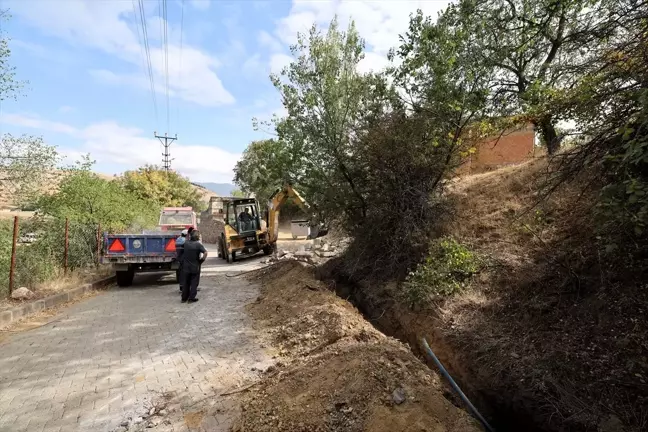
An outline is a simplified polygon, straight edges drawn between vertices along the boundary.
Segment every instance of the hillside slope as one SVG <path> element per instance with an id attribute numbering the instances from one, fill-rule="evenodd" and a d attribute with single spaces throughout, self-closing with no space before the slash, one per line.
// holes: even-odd
<path id="1" fill-rule="evenodd" d="M 644 275 L 611 264 L 602 257 L 592 218 L 592 193 L 581 183 L 562 188 L 547 201 L 538 202 L 538 192 L 546 174 L 547 162 L 540 160 L 487 173 L 457 179 L 451 187 L 455 213 L 447 232 L 483 257 L 484 265 L 469 288 L 459 295 L 437 301 L 429 308 L 409 309 L 397 300 L 401 287 L 358 287 L 355 295 L 367 314 L 375 316 L 378 327 L 418 347 L 421 337 L 428 337 L 435 351 L 467 392 L 493 419 L 497 430 L 629 432 L 648 431 L 648 324 L 645 318 L 648 299 Z"/>
<path id="2" fill-rule="evenodd" d="M 6 186 L 2 183 L 0 183 L 0 212 L 6 213 L 16 208 L 15 207 L 14 198 Z M 42 192 L 47 193 L 52 193 L 56 192 L 58 185 L 66 173 L 62 171 L 53 171 L 49 176 L 43 187 Z M 212 196 L 219 196 L 218 194 L 196 183 L 191 183 L 193 188 L 199 193 L 201 200 L 206 205 Z M 94 173 L 103 179 L 110 180 L 120 178 L 117 176 L 112 176 L 99 173 Z M 16 213 L 12 211 L 11 214 Z"/>

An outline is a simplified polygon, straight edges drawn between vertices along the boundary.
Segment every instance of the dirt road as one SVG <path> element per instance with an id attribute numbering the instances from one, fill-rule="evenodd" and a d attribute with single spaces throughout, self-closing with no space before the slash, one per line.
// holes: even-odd
<path id="1" fill-rule="evenodd" d="M 195 430 L 226 431 L 236 408 L 224 398 L 210 398 L 255 378 L 255 370 L 267 367 L 271 359 L 253 333 L 242 307 L 257 297 L 258 287 L 241 278 L 229 278 L 226 274 L 258 268 L 260 256 L 229 265 L 213 257 L 204 266 L 198 304 L 181 304 L 176 283 L 169 276 L 137 275 L 134 287 L 112 290 L 71 306 L 42 327 L 9 335 L 0 342 L 0 432 L 121 431 L 158 424 L 155 430 L 182 431 Z M 165 416 L 163 425 L 158 423 L 158 417 L 143 418 L 162 406 L 162 400 L 174 413 Z M 210 401 L 206 410 L 205 399 Z"/>

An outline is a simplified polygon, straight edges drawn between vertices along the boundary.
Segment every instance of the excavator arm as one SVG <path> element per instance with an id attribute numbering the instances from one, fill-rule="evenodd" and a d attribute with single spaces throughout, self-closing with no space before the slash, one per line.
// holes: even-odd
<path id="1" fill-rule="evenodd" d="M 304 210 L 308 211 L 310 207 L 306 201 L 293 189 L 291 185 L 285 185 L 282 189 L 278 189 L 270 198 L 268 204 L 268 229 L 269 243 L 274 244 L 278 240 L 279 232 L 279 220 L 280 210 L 283 205 L 290 198 Z"/>

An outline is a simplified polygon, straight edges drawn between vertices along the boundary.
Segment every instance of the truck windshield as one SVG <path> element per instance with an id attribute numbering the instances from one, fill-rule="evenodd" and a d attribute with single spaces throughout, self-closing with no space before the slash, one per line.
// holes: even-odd
<path id="1" fill-rule="evenodd" d="M 171 213 L 167 214 L 161 214 L 159 225 L 191 225 L 193 222 L 192 214 L 184 213 Z"/>

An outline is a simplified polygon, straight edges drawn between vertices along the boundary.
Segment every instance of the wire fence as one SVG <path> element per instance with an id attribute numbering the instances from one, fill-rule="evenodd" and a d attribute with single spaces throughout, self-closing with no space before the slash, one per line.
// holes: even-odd
<path id="1" fill-rule="evenodd" d="M 101 227 L 95 223 L 81 223 L 55 219 L 23 218 L 16 217 L 12 220 L 0 221 L 0 297 L 10 296 L 12 291 L 20 287 L 32 288 L 47 281 L 64 276 L 71 272 L 88 270 L 99 266 L 101 239 Z"/>

